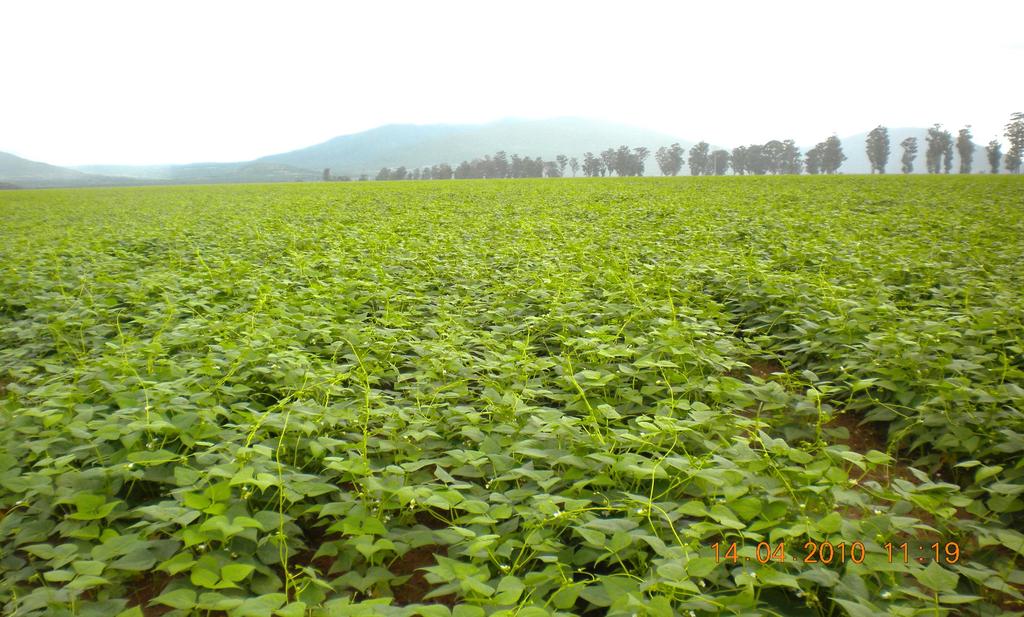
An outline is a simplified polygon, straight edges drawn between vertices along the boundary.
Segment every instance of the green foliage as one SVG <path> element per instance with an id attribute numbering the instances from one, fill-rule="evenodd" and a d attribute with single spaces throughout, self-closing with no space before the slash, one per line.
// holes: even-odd
<path id="1" fill-rule="evenodd" d="M 970 174 L 972 168 L 974 151 L 976 147 L 972 140 L 974 135 L 970 132 L 972 127 L 968 126 L 959 130 L 955 145 L 959 155 L 960 161 L 959 173 L 964 174 Z"/>
<path id="2" fill-rule="evenodd" d="M 877 173 L 884 174 L 886 165 L 890 154 L 890 142 L 887 127 L 878 126 L 869 133 L 866 140 L 866 151 L 871 168 L 871 174 Z"/>
<path id="3" fill-rule="evenodd" d="M 696 144 L 691 148 L 687 159 L 691 177 L 692 176 L 709 175 L 711 171 L 710 158 L 710 145 L 703 141 Z"/>
<path id="4" fill-rule="evenodd" d="M 1010 176 L 689 178 L 275 185 L 20 192 L 0 194 L 0 612 L 12 615 L 139 615 L 153 608 L 175 615 L 698 615 L 1000 615 L 1022 611 L 1024 575 L 1024 342 L 1024 186 Z M 863 562 L 804 563 L 808 542 L 864 545 Z M 758 563 L 759 543 L 786 545 L 786 560 Z M 912 543 L 908 561 L 887 558 L 886 544 Z M 737 546 L 736 561 L 716 559 L 715 544 Z"/>
<path id="5" fill-rule="evenodd" d="M 900 144 L 903 149 L 903 153 L 901 157 L 901 171 L 905 174 L 913 173 L 913 163 L 916 158 L 918 151 L 918 142 L 916 137 L 907 137 Z"/>
<path id="6" fill-rule="evenodd" d="M 1005 136 L 1010 145 L 1010 148 L 1005 157 L 1005 165 L 1007 170 L 1012 173 L 1020 173 L 1021 165 L 1024 158 L 1024 112 L 1016 112 L 1011 115 L 1010 121 L 1005 127 Z"/>
<path id="7" fill-rule="evenodd" d="M 954 140 L 949 132 L 943 129 L 939 123 L 928 129 L 926 140 L 927 144 L 926 157 L 927 172 L 932 174 L 949 173 L 952 167 L 952 161 Z"/>
<path id="8" fill-rule="evenodd" d="M 1002 156 L 1001 144 L 993 138 L 986 147 L 986 153 L 990 167 L 991 173 L 995 174 L 999 174 L 999 168 Z"/>
<path id="9" fill-rule="evenodd" d="M 667 176 L 677 176 L 681 170 L 684 160 L 685 149 L 678 143 L 674 143 L 669 147 L 662 147 L 657 150 L 655 157 L 662 175 Z"/>

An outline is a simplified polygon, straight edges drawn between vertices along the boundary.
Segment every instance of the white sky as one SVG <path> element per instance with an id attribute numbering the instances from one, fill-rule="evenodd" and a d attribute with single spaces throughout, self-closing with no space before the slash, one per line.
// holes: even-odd
<path id="1" fill-rule="evenodd" d="M 581 116 L 606 119 L 661 130 L 682 138 L 731 145 L 791 137 L 804 144 L 872 129 L 879 123 L 892 127 L 972 124 L 978 144 L 1000 134 L 1011 112 L 1024 109 L 1024 1 L 818 1 L 588 2 L 546 1 L 458 2 L 279 2 L 207 0 L 90 1 L 6 0 L 0 7 L 0 150 L 60 165 L 244 160 L 305 146 L 388 123 L 472 123 L 507 117 Z"/>

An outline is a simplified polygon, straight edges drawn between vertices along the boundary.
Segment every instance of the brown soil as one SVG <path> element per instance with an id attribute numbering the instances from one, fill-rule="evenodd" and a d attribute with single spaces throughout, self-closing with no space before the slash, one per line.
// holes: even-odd
<path id="1" fill-rule="evenodd" d="M 862 423 L 863 417 L 856 413 L 841 413 L 828 423 L 824 428 L 845 428 L 849 435 L 846 439 L 833 438 L 834 442 L 846 445 L 852 450 L 862 454 L 872 450 L 887 452 L 888 446 L 885 431 L 878 423 Z"/>
<path id="2" fill-rule="evenodd" d="M 443 529 L 449 526 L 448 518 L 449 514 L 447 511 L 434 508 L 417 510 L 414 515 L 416 522 L 433 530 Z"/>
<path id="3" fill-rule="evenodd" d="M 439 545 L 427 545 L 412 549 L 395 559 L 388 569 L 396 576 L 410 576 L 403 584 L 392 588 L 396 605 L 406 605 L 420 603 L 433 603 L 454 606 L 456 599 L 454 595 L 448 595 L 435 598 L 425 599 L 426 595 L 434 589 L 434 585 L 427 581 L 424 574 L 420 569 L 426 567 L 436 565 L 436 554 L 446 555 L 446 549 Z"/>
<path id="4" fill-rule="evenodd" d="M 773 373 L 785 373 L 785 368 L 776 360 L 753 360 L 747 364 L 751 365 L 748 373 L 762 379 L 769 379 Z"/>
<path id="5" fill-rule="evenodd" d="M 746 362 L 750 367 L 747 369 L 738 369 L 727 371 L 724 375 L 738 379 L 746 379 L 753 376 L 766 380 L 771 378 L 774 373 L 785 373 L 785 368 L 776 360 L 772 359 L 768 360 L 758 359 L 754 359 Z"/>
<path id="6" fill-rule="evenodd" d="M 138 578 L 129 586 L 130 592 L 128 596 L 128 606 L 139 606 L 145 617 L 158 617 L 174 610 L 170 606 L 158 605 L 148 606 L 152 599 L 160 595 L 171 580 L 172 576 L 159 572 L 151 572 Z"/>

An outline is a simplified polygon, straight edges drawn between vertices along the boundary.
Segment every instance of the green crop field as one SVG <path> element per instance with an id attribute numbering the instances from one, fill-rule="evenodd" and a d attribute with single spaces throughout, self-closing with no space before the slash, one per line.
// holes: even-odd
<path id="1" fill-rule="evenodd" d="M 1024 607 L 1024 184 L 1019 177 L 884 177 L 768 177 L 353 183 L 1 192 L 0 214 L 0 612 L 10 616 L 305 615 L 539 616 L 544 615 L 1020 615 Z"/>

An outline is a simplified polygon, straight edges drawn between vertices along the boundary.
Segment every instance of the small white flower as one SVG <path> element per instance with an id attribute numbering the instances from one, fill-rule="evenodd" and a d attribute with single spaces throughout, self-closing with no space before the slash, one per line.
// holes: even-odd
<path id="1" fill-rule="evenodd" d="M 885 600 L 886 600 L 890 599 L 892 595 L 890 591 L 886 591 L 882 593 L 880 597 Z"/>

